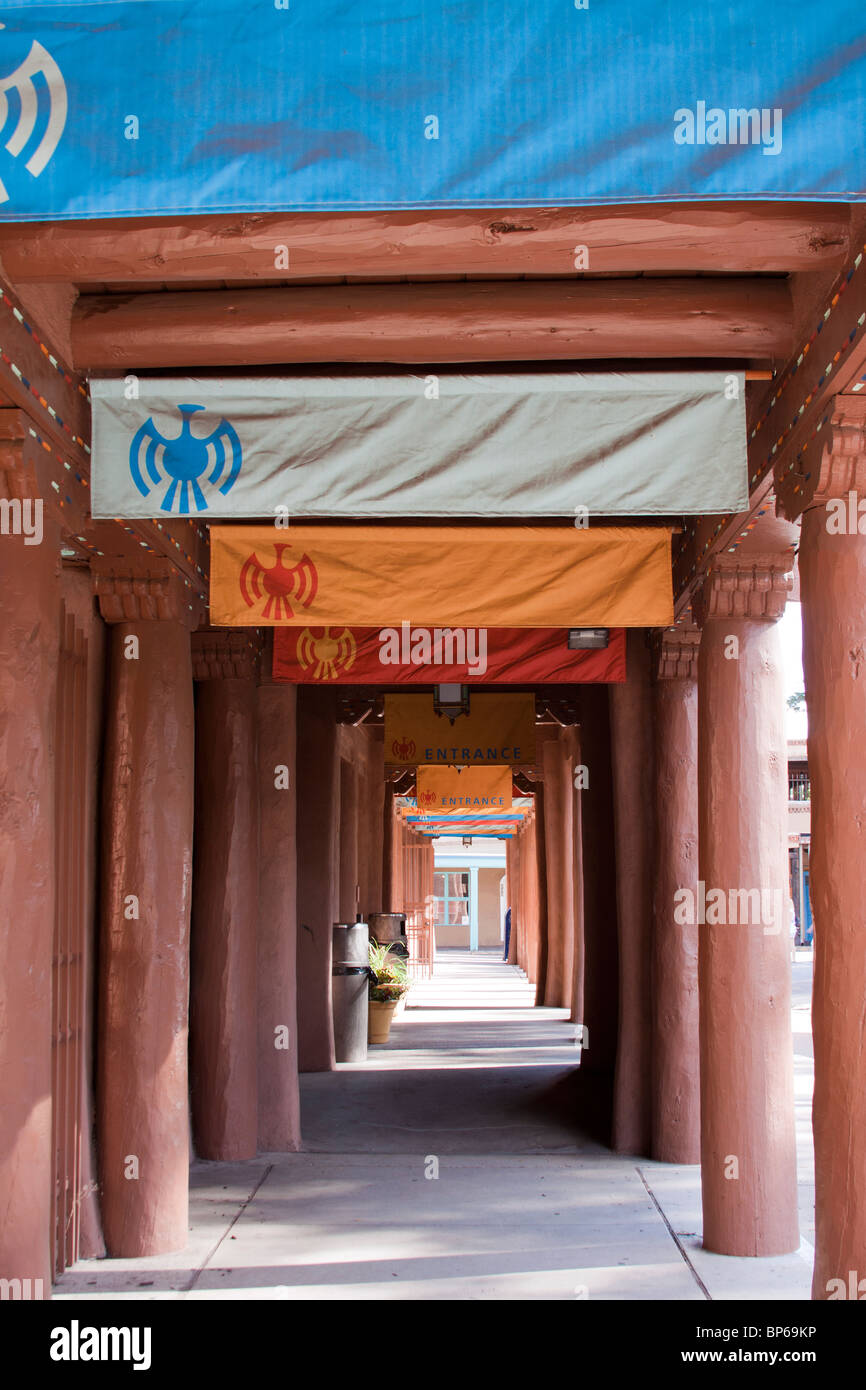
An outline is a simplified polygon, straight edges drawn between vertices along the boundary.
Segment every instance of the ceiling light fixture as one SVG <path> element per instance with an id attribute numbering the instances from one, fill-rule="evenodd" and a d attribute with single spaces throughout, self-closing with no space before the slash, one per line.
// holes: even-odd
<path id="1" fill-rule="evenodd" d="M 446 715 L 452 722 L 459 716 L 463 714 L 469 715 L 470 703 L 469 686 L 465 684 L 438 684 L 434 688 L 434 710 L 437 715 Z"/>
<path id="2" fill-rule="evenodd" d="M 609 642 L 609 628 L 574 628 L 568 630 L 568 640 L 567 645 L 569 650 L 607 649 Z"/>

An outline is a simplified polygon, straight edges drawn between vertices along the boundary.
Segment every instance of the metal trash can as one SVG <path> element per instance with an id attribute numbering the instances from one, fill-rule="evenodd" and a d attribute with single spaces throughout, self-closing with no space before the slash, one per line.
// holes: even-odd
<path id="1" fill-rule="evenodd" d="M 337 1062 L 362 1062 L 367 1060 L 368 1003 L 369 983 L 369 934 L 367 923 L 334 924 L 332 932 L 333 949 L 332 988 L 335 1058 Z"/>
<path id="2" fill-rule="evenodd" d="M 373 913 L 369 915 L 368 922 L 371 940 L 380 945 L 390 945 L 393 954 L 407 959 L 409 954 L 406 931 L 406 914 L 394 913 Z"/>

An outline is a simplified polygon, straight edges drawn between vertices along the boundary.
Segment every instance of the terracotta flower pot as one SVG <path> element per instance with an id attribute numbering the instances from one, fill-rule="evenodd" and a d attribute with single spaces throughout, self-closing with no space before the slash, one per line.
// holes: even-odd
<path id="1" fill-rule="evenodd" d="M 388 1041 L 393 1014 L 397 1005 L 397 1001 L 378 1001 L 370 999 L 368 1009 L 368 1044 L 381 1044 Z"/>

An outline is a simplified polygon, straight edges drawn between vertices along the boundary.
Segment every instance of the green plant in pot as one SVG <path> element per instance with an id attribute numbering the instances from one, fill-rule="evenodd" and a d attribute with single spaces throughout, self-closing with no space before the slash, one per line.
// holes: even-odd
<path id="1" fill-rule="evenodd" d="M 387 1042 L 394 1013 L 399 1002 L 411 987 L 408 972 L 408 963 L 404 957 L 393 952 L 390 945 L 380 945 L 370 942 L 369 951 L 370 982 L 368 1024 L 368 1042 L 374 1044 Z"/>

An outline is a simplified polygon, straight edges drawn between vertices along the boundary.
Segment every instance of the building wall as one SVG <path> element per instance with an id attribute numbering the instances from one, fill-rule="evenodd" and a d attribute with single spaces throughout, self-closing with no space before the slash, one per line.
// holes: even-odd
<path id="1" fill-rule="evenodd" d="M 482 866 L 478 870 L 478 946 L 482 948 L 499 946 L 503 940 L 500 931 L 500 884 L 506 874 L 502 867 Z M 470 948 L 470 924 L 438 925 L 436 929 L 436 945 L 441 948 Z M 435 872 L 469 872 L 469 863 L 459 867 L 455 864 L 452 868 L 444 868 L 437 864 Z"/>
<path id="2" fill-rule="evenodd" d="M 479 947 L 498 946 L 502 940 L 500 932 L 500 884 L 505 875 L 503 869 L 487 867 L 479 869 L 479 887 L 478 891 L 479 911 L 479 930 L 478 937 Z"/>
<path id="3" fill-rule="evenodd" d="M 470 927 L 468 923 L 464 925 L 436 925 L 436 942 L 437 948 L 456 948 L 469 949 L 470 941 Z"/>

